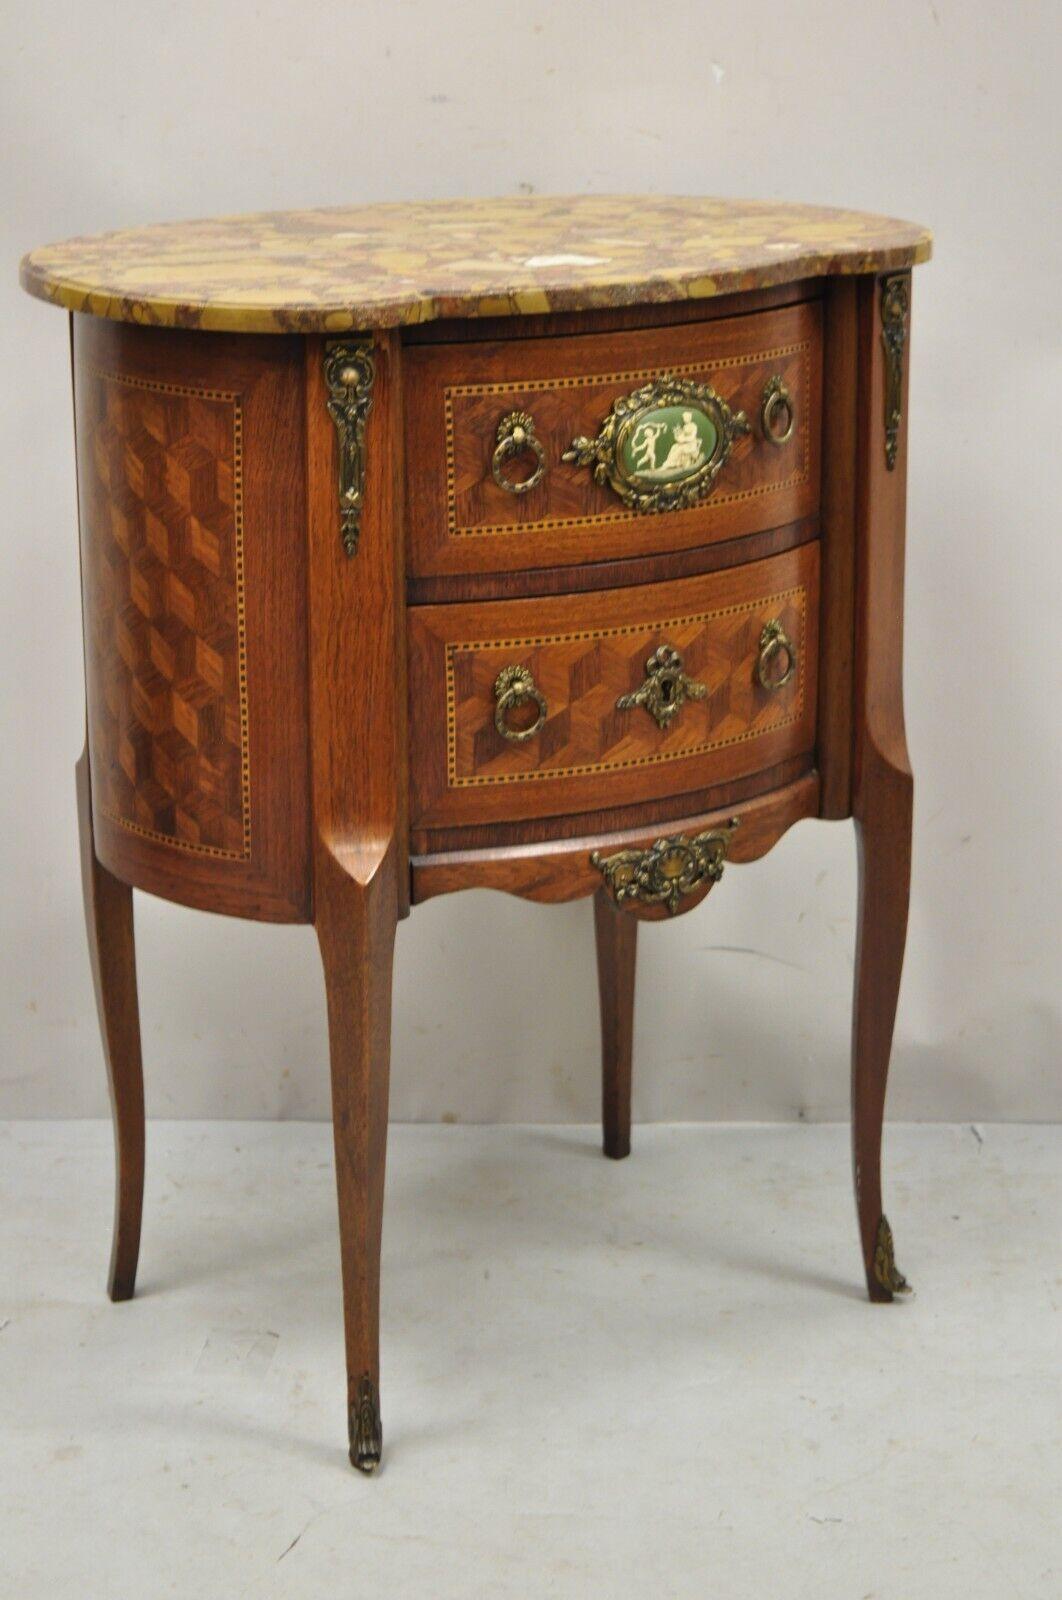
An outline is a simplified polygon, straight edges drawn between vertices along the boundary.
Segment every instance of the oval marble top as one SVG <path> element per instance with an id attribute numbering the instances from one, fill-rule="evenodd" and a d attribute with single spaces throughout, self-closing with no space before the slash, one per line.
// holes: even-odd
<path id="1" fill-rule="evenodd" d="M 701 298 L 813 276 L 901 269 L 930 258 L 931 234 L 917 225 L 858 212 L 788 204 L 651 196 L 578 196 L 418 202 L 255 214 L 128 229 L 42 247 L 22 259 L 21 282 L 30 293 L 72 310 L 142 324 L 254 332 L 337 332 L 453 318 L 550 312 Z"/>

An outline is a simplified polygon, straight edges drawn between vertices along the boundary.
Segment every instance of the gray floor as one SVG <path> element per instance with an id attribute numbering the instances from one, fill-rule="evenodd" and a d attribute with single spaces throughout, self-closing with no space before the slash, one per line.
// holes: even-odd
<path id="1" fill-rule="evenodd" d="M 901 1127 L 888 1135 L 888 1195 L 900 1264 L 919 1292 L 906 1303 L 872 1308 L 860 1289 L 845 1129 L 837 1127 L 659 1127 L 639 1129 L 631 1161 L 606 1163 L 591 1129 L 398 1127 L 392 1130 L 385 1246 L 383 1403 L 387 1462 L 375 1481 L 345 1466 L 340 1317 L 329 1129 L 321 1125 L 152 1124 L 140 1296 L 117 1308 L 102 1297 L 110 1208 L 110 1130 L 99 1124 L 0 1124 L 0 1594 L 26 1600 L 414 1597 L 695 1597 L 699 1600 L 1056 1600 L 1062 1591 L 1058 1512 L 1060 1483 L 1059 1182 L 1062 1129 Z"/>

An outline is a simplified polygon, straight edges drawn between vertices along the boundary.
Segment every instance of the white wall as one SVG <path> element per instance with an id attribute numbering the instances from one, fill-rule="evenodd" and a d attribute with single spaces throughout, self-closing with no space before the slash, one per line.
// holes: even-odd
<path id="1" fill-rule="evenodd" d="M 651 12 L 630 0 L 499 6 L 496 0 L 186 0 L 180 5 L 124 0 L 101 7 L 4 0 L 0 146 L 3 150 L 2 578 L 3 940 L 0 1115 L 99 1114 L 106 1105 L 79 904 L 72 774 L 83 718 L 66 319 L 16 291 L 20 252 L 70 234 L 211 212 L 457 194 L 641 190 L 756 195 L 862 207 L 926 222 L 936 230 L 936 261 L 916 273 L 911 409 L 906 697 L 917 806 L 914 903 L 894 1062 L 892 1114 L 928 1118 L 1055 1118 L 1062 1112 L 1059 1030 L 1060 604 L 1059 7 L 969 0 L 681 5 Z M 635 1113 L 644 1118 L 831 1118 L 845 1115 L 855 879 L 851 826 L 803 823 L 762 863 L 733 870 L 699 913 L 641 931 Z M 398 1118 L 591 1119 L 597 1108 L 596 1003 L 589 904 L 547 909 L 481 892 L 430 903 L 399 930 L 392 1107 Z M 150 1111 L 163 1115 L 325 1116 L 328 1102 L 322 989 L 311 931 L 248 926 L 137 898 Z"/>

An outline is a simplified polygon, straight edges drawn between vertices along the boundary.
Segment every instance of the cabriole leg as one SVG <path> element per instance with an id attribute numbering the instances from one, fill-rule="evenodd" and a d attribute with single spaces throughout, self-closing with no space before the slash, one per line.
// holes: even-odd
<path id="1" fill-rule="evenodd" d="M 112 1107 L 116 1156 L 115 1209 L 108 1292 L 113 1301 L 129 1300 L 134 1292 L 141 1231 L 145 1142 L 145 1113 L 135 953 L 132 889 L 101 866 L 94 847 L 89 759 L 87 749 L 75 766 L 84 905 L 88 944 Z"/>
<path id="2" fill-rule="evenodd" d="M 638 922 L 634 916 L 622 911 L 604 889 L 594 895 L 594 911 L 598 981 L 601 1011 L 603 1148 L 606 1155 L 618 1160 L 630 1154 L 634 989 Z"/>
<path id="3" fill-rule="evenodd" d="M 852 1098 L 855 1187 L 862 1250 L 870 1299 L 887 1302 L 908 1287 L 894 1260 L 892 1234 L 882 1206 L 880 1160 L 886 1085 L 905 945 L 910 887 L 913 783 L 903 724 L 902 657 L 907 388 L 906 353 L 910 299 L 909 273 L 878 279 L 867 276 L 859 288 L 860 408 L 864 419 L 856 513 L 853 811 L 859 851 L 859 903 L 854 992 Z"/>
<path id="4" fill-rule="evenodd" d="M 890 1301 L 896 1293 L 906 1293 L 909 1286 L 895 1265 L 891 1230 L 883 1210 L 880 1162 L 886 1086 L 906 937 L 911 869 L 912 785 L 910 771 L 891 766 L 879 757 L 867 777 L 856 827 L 859 856 L 859 900 L 854 999 L 852 1091 L 854 1166 L 858 1219 L 869 1294 L 873 1301 Z"/>
<path id="5" fill-rule="evenodd" d="M 379 1336 L 380 1262 L 387 1128 L 393 956 L 397 909 L 393 871 L 385 863 L 367 884 L 358 884 L 332 861 L 318 876 L 316 927 L 322 956 L 327 998 L 348 1386 L 348 1420 L 351 1463 L 361 1471 L 372 1474 L 381 1460 L 382 1437 L 379 1395 Z"/>

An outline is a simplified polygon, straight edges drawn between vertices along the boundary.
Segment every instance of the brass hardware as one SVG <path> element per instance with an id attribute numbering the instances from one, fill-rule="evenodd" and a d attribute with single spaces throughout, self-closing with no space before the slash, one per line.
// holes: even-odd
<path id="1" fill-rule="evenodd" d="M 687 676 L 683 669 L 683 659 L 680 653 L 667 644 L 661 644 L 646 662 L 646 679 L 637 691 L 620 696 L 615 703 L 618 710 L 625 710 L 641 706 L 654 718 L 661 729 L 665 731 L 688 698 L 703 699 L 707 693 L 707 686 Z"/>
<path id="2" fill-rule="evenodd" d="M 760 634 L 756 674 L 761 687 L 768 692 L 774 692 L 785 686 L 793 677 L 797 662 L 796 650 L 779 619 L 773 619 L 765 625 Z M 771 666 L 777 657 L 784 653 L 786 660 L 785 668 L 780 676 L 774 677 L 770 675 Z"/>
<path id="3" fill-rule="evenodd" d="M 750 431 L 744 412 L 734 412 L 711 387 L 664 374 L 624 397 L 616 399 L 596 438 L 576 437 L 561 459 L 592 468 L 596 483 L 610 486 L 627 506 L 639 513 L 684 510 L 707 495 L 730 455 L 734 440 Z M 662 441 L 668 444 L 667 453 L 658 464 L 657 455 Z"/>
<path id="4" fill-rule="evenodd" d="M 329 396 L 326 407 L 336 427 L 339 445 L 339 499 L 342 545 L 347 556 L 352 557 L 357 553 L 364 496 L 364 435 L 366 419 L 371 409 L 375 370 L 371 343 L 337 342 L 326 346 L 324 374 Z"/>
<path id="5" fill-rule="evenodd" d="M 540 483 L 545 473 L 545 455 L 541 444 L 536 436 L 533 417 L 528 413 L 516 411 L 506 415 L 499 423 L 496 435 L 497 442 L 492 457 L 492 472 L 495 482 L 503 489 L 515 495 L 528 493 Z M 529 478 L 523 481 L 513 481 L 505 476 L 502 469 L 508 460 L 528 452 L 535 456 L 537 465 Z"/>
<path id="6" fill-rule="evenodd" d="M 761 403 L 761 429 L 766 442 L 781 448 L 790 441 L 795 431 L 795 408 L 791 393 L 780 375 L 775 374 L 764 387 Z M 774 425 L 780 411 L 785 413 L 786 425 L 782 433 L 775 432 Z"/>
<path id="7" fill-rule="evenodd" d="M 684 835 L 658 840 L 646 850 L 628 849 L 606 857 L 594 851 L 590 863 L 601 871 L 607 887 L 618 905 L 630 900 L 651 904 L 664 903 L 672 915 L 678 910 L 680 899 L 706 883 L 710 886 L 721 878 L 732 835 L 739 825 L 740 818 L 733 817 L 725 828 L 707 831 L 688 841 Z"/>
<path id="8" fill-rule="evenodd" d="M 892 1230 L 886 1218 L 883 1214 L 879 1221 L 872 1269 L 875 1280 L 884 1289 L 891 1294 L 905 1295 L 912 1292 L 906 1279 L 896 1266 Z"/>
<path id="9" fill-rule="evenodd" d="M 349 1433 L 350 1437 L 350 1459 L 353 1466 L 367 1474 L 372 1474 L 380 1463 L 382 1450 L 382 1430 L 378 1390 L 367 1373 L 360 1378 L 355 1405 L 351 1409 Z"/>
<path id="10" fill-rule="evenodd" d="M 531 738 L 541 729 L 548 715 L 547 701 L 535 685 L 531 671 L 520 665 L 511 665 L 504 668 L 495 681 L 494 690 L 496 701 L 494 720 L 498 733 L 507 740 L 514 743 L 521 743 Z M 534 723 L 526 729 L 514 729 L 509 726 L 506 719 L 510 711 L 529 702 L 534 701 L 538 708 L 538 715 Z"/>
<path id="11" fill-rule="evenodd" d="M 881 284 L 881 307 L 882 337 L 885 353 L 885 393 L 884 408 L 885 450 L 887 470 L 895 469 L 902 414 L 903 365 L 909 307 L 909 273 L 885 277 Z"/>

